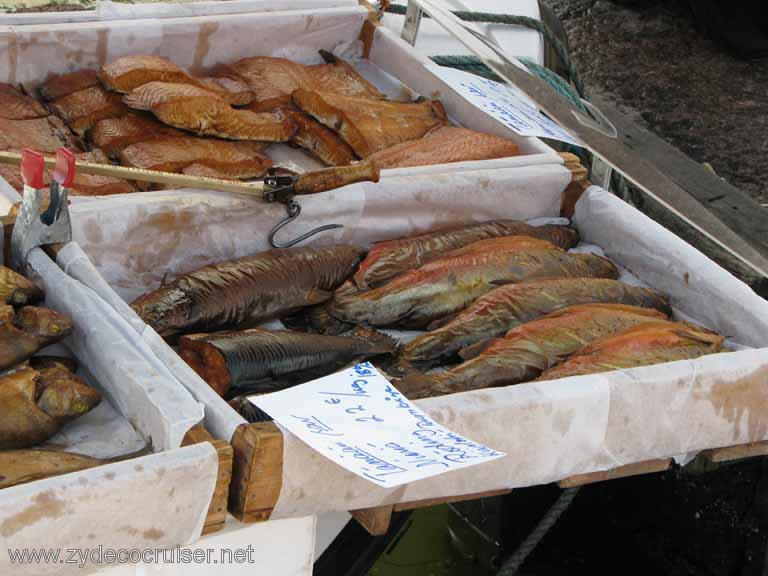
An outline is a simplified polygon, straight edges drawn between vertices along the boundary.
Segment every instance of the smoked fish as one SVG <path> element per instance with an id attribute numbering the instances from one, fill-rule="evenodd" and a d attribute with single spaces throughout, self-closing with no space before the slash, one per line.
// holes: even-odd
<path id="1" fill-rule="evenodd" d="M 101 398 L 97 391 L 89 387 L 76 376 L 67 370 L 59 368 L 51 368 L 40 371 L 29 368 L 23 368 L 0 377 L 0 412 L 3 416 L 0 420 L 0 450 L 27 448 L 43 442 L 55 434 L 65 424 L 88 412 L 100 402 Z"/>
<path id="2" fill-rule="evenodd" d="M 342 166 L 351 164 L 357 158 L 349 145 L 345 142 L 333 131 L 319 123 L 306 114 L 285 108 L 279 110 L 294 122 L 298 128 L 289 142 L 305 150 L 328 166 Z"/>
<path id="3" fill-rule="evenodd" d="M 48 111 L 36 100 L 32 97 L 25 94 L 15 87 L 9 84 L 0 83 L 0 118 L 12 120 L 26 120 L 45 117 L 49 115 Z"/>
<path id="4" fill-rule="evenodd" d="M 610 334 L 615 334 L 628 327 L 654 320 L 662 320 L 667 317 L 657 310 L 619 304 L 585 304 L 565 308 L 534 321 L 519 325 L 511 330 L 502 338 L 494 340 L 477 356 L 449 370 L 432 375 L 412 374 L 405 377 L 397 386 L 400 391 L 411 399 L 455 393 L 491 387 L 510 385 L 534 379 L 550 367 L 588 343 Z"/>
<path id="5" fill-rule="evenodd" d="M 411 237 L 375 243 L 371 248 L 353 278 L 359 289 L 364 290 L 381 286 L 399 274 L 416 268 L 453 250 L 461 248 L 477 241 L 496 237 L 524 235 L 547 240 L 566 250 L 576 245 L 579 238 L 575 229 L 569 227 L 556 225 L 532 226 L 522 221 L 510 220 L 493 220 L 477 224 L 439 229 L 432 232 Z"/>
<path id="6" fill-rule="evenodd" d="M 62 451 L 27 449 L 19 449 L 17 450 L 0 450 L 0 457 L 0 489 L 22 484 L 58 475 L 79 471 L 109 463 L 110 461 Z"/>
<path id="7" fill-rule="evenodd" d="M 190 137 L 187 133 L 163 124 L 152 118 L 134 113 L 129 113 L 118 118 L 112 118 L 101 120 L 94 125 L 89 134 L 91 141 L 107 155 L 113 156 L 125 148 L 133 144 L 164 138 L 183 137 Z"/>
<path id="8" fill-rule="evenodd" d="M 0 266 L 0 303 L 15 306 L 23 306 L 35 303 L 43 299 L 44 295 L 42 290 L 29 280 L 11 269 L 4 266 Z"/>
<path id="9" fill-rule="evenodd" d="M 724 340 L 722 336 L 701 327 L 679 322 L 648 322 L 627 329 L 619 334 L 607 336 L 584 347 L 564 362 L 545 371 L 537 380 L 550 380 L 572 376 L 590 374 L 695 358 L 720 351 Z"/>
<path id="10" fill-rule="evenodd" d="M 5 370 L 23 362 L 31 357 L 35 352 L 68 336 L 72 331 L 73 327 L 71 321 L 62 315 L 50 309 L 27 306 L 15 310 L 10 306 L 2 305 L 0 309 L 0 371 Z"/>
<path id="11" fill-rule="evenodd" d="M 174 127 L 191 131 L 199 135 L 215 136 L 235 140 L 252 140 L 276 142 L 284 142 L 289 140 L 297 129 L 294 123 L 284 115 L 276 113 L 255 113 L 248 110 L 240 110 L 232 108 L 227 101 L 211 91 L 188 84 L 182 84 L 163 82 L 150 82 L 140 86 L 122 98 L 126 105 L 134 109 L 150 111 L 163 122 Z"/>
<path id="12" fill-rule="evenodd" d="M 131 167 L 172 172 L 180 172 L 193 165 L 202 165 L 215 170 L 217 174 L 229 176 L 233 178 L 250 178 L 262 176 L 272 164 L 271 159 L 261 153 L 266 145 L 255 142 L 236 142 L 187 136 L 181 137 L 160 138 L 136 143 L 121 150 L 118 155 L 121 164 Z"/>
<path id="13" fill-rule="evenodd" d="M 331 314 L 339 320 L 356 323 L 365 323 L 375 327 L 394 326 L 409 329 L 423 329 L 435 321 L 457 313 L 479 297 L 501 285 L 551 277 L 598 277 L 617 278 L 617 267 L 607 259 L 589 254 L 565 253 L 559 249 L 531 248 L 530 244 L 522 243 L 516 245 L 515 240 L 521 238 L 537 242 L 545 241 L 526 237 L 505 237 L 481 241 L 432 261 L 415 270 L 404 273 L 382 287 L 358 294 L 334 299 L 330 307 Z"/>
<path id="14" fill-rule="evenodd" d="M 362 256 L 363 250 L 352 245 L 338 245 L 320 248 L 304 247 L 268 250 L 259 254 L 212 265 L 184 274 L 137 299 L 132 306 L 141 318 L 166 339 L 183 333 L 202 332 L 253 327 L 265 321 L 286 316 L 303 307 L 323 302 L 330 298 L 333 290 L 349 277 Z"/>
<path id="15" fill-rule="evenodd" d="M 112 90 L 121 93 L 127 94 L 139 87 L 152 82 L 163 82 L 188 85 L 209 91 L 216 94 L 230 104 L 235 105 L 244 105 L 253 100 L 254 94 L 237 78 L 220 77 L 196 78 L 187 73 L 168 59 L 151 55 L 134 55 L 120 58 L 103 67 L 99 74 L 101 81 Z"/>
<path id="16" fill-rule="evenodd" d="M 403 348 L 402 357 L 407 362 L 424 367 L 453 356 L 461 350 L 463 359 L 468 359 L 467 347 L 480 351 L 488 341 L 501 336 L 514 327 L 569 306 L 592 303 L 615 303 L 654 308 L 667 315 L 672 314 L 667 297 L 653 289 L 631 286 L 611 278 L 555 278 L 512 284 L 500 287 L 482 296 L 446 324 L 411 341 Z"/>
<path id="17" fill-rule="evenodd" d="M 101 119 L 119 117 L 125 114 L 128 110 L 118 94 L 107 92 L 103 87 L 96 85 L 60 97 L 49 103 L 51 110 L 65 122 L 80 138 Z"/>
<path id="18" fill-rule="evenodd" d="M 419 102 L 394 102 L 357 97 L 345 96 L 324 91 L 314 91 L 303 89 L 296 89 L 292 94 L 292 103 L 301 110 L 337 133 L 354 151 L 359 158 L 366 158 L 383 149 L 408 141 L 420 138 L 433 128 L 447 123 L 447 118 L 441 102 L 426 100 Z"/>
<path id="19" fill-rule="evenodd" d="M 75 176 L 74 180 L 70 189 L 71 195 L 82 196 L 99 196 L 130 193 L 137 190 L 130 182 L 119 178 L 108 176 L 88 174 L 78 172 Z M 81 161 L 103 164 L 110 164 L 110 161 L 102 151 L 97 149 L 87 153 L 76 154 L 77 161 Z"/>
<path id="20" fill-rule="evenodd" d="M 49 101 L 55 100 L 61 97 L 95 86 L 100 86 L 100 82 L 98 76 L 98 71 L 94 69 L 82 69 L 75 72 L 54 76 L 41 85 L 39 89 L 40 94 L 44 100 Z"/>
<path id="21" fill-rule="evenodd" d="M 225 396 L 231 387 L 253 390 L 274 391 L 281 380 L 288 376 L 308 379 L 330 373 L 353 361 L 396 352 L 396 343 L 386 335 L 365 328 L 340 336 L 329 336 L 282 330 L 271 330 L 255 328 L 250 330 L 221 332 L 210 334 L 195 334 L 181 337 L 179 344 L 181 357 L 220 395 Z"/>
<path id="22" fill-rule="evenodd" d="M 320 54 L 327 63 L 316 65 L 304 65 L 284 58 L 264 57 L 253 57 L 240 60 L 230 65 L 230 69 L 244 80 L 255 94 L 254 100 L 248 108 L 255 112 L 270 111 L 282 106 L 290 105 L 291 95 L 296 89 L 321 90 L 344 95 L 372 99 L 384 99 L 384 95 L 358 74 L 352 66 L 328 52 L 320 50 Z"/>
<path id="23" fill-rule="evenodd" d="M 368 157 L 381 169 L 420 166 L 478 160 L 486 160 L 520 155 L 518 146 L 508 139 L 459 127 L 447 126 L 439 126 L 431 130 L 420 139 L 408 141 L 376 152 Z"/>
<path id="24" fill-rule="evenodd" d="M 61 120 L 52 115 L 47 117 L 25 120 L 9 120 L 0 118 L 0 150 L 15 150 L 19 151 L 26 147 L 43 153 L 53 153 L 60 147 L 65 147 L 75 152 L 79 151 L 80 149 L 74 138 Z"/>

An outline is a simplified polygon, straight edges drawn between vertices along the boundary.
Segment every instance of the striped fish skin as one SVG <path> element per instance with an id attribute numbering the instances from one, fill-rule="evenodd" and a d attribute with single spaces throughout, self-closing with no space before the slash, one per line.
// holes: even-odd
<path id="1" fill-rule="evenodd" d="M 120 96 L 106 91 L 100 86 L 92 86 L 85 89 L 62 96 L 49 103 L 51 110 L 63 120 L 77 135 L 82 137 L 89 130 L 101 119 L 120 117 L 127 112 L 127 108 L 121 100 Z"/>
<path id="2" fill-rule="evenodd" d="M 447 371 L 432 375 L 413 374 L 405 377 L 398 386 L 399 390 L 411 399 L 455 393 L 491 387 L 510 385 L 532 380 L 561 359 L 575 352 L 590 342 L 608 335 L 617 333 L 628 327 L 655 320 L 662 320 L 667 317 L 657 310 L 619 304 L 583 304 L 562 309 L 537 320 L 523 324 L 511 330 L 502 338 L 494 340 L 477 356 Z"/>
<path id="3" fill-rule="evenodd" d="M 692 359 L 721 351 L 724 337 L 701 327 L 679 322 L 649 322 L 635 326 L 615 335 L 593 342 L 562 363 L 544 372 L 537 380 L 551 380 L 573 376 L 591 374 L 688 359 Z"/>
<path id="4" fill-rule="evenodd" d="M 320 248 L 305 247 L 269 250 L 256 255 L 211 265 L 183 275 L 134 301 L 132 306 L 142 319 L 164 337 L 171 338 L 181 333 L 200 332 L 253 327 L 265 321 L 288 315 L 303 307 L 323 302 L 330 298 L 332 291 L 351 275 L 364 252 L 361 248 L 349 245 L 338 245 Z"/>
<path id="5" fill-rule="evenodd" d="M 101 120 L 94 125 L 89 134 L 90 138 L 94 145 L 101 149 L 108 155 L 114 155 L 133 144 L 162 138 L 183 137 L 190 137 L 187 133 L 165 125 L 159 122 L 148 115 L 144 116 L 137 113 L 129 113 L 118 118 L 112 118 Z"/>
<path id="6" fill-rule="evenodd" d="M 136 88 L 123 98 L 124 103 L 134 109 L 150 111 L 159 119 L 168 125 L 193 132 L 199 135 L 215 136 L 235 140 L 251 140 L 275 142 L 284 142 L 290 140 L 297 128 L 290 119 L 278 113 L 256 113 L 246 110 L 234 109 L 223 99 L 213 92 L 192 85 L 164 82 L 150 82 Z"/>
<path id="7" fill-rule="evenodd" d="M 516 326 L 536 319 L 569 306 L 592 303 L 617 303 L 657 309 L 667 315 L 672 314 L 667 297 L 653 289 L 631 286 L 611 278 L 560 278 L 538 280 L 500 287 L 482 296 L 447 324 L 417 338 L 404 347 L 402 357 L 408 363 L 426 367 L 453 356 L 461 350 L 471 346 L 476 347 L 491 339 L 499 337 Z"/>
<path id="8" fill-rule="evenodd" d="M 555 249 L 516 247 L 512 243 L 517 236 L 480 241 L 493 248 L 483 252 L 469 252 L 457 257 L 447 256 L 430 262 L 418 269 L 407 272 L 382 287 L 355 295 L 336 299 L 331 304 L 331 315 L 344 322 L 363 323 L 378 327 L 395 326 L 411 329 L 423 329 L 435 321 L 459 312 L 479 297 L 502 284 L 518 283 L 538 278 L 565 277 L 598 277 L 617 278 L 617 268 L 607 259 L 589 254 L 574 254 Z M 506 249 L 498 246 L 500 240 L 511 241 Z"/>
<path id="9" fill-rule="evenodd" d="M 269 391 L 274 385 L 274 381 L 289 375 L 312 370 L 329 373 L 353 361 L 378 355 L 395 353 L 396 343 L 388 337 L 370 330 L 358 335 L 328 336 L 281 330 L 271 330 L 256 328 L 243 331 L 232 331 L 184 336 L 180 340 L 180 355 L 223 397 L 231 387 L 247 387 L 259 384 Z"/>
<path id="10" fill-rule="evenodd" d="M 0 118 L 11 120 L 26 120 L 46 117 L 49 113 L 39 102 L 32 97 L 25 94 L 15 87 L 9 84 L 0 83 Z"/>
<path id="11" fill-rule="evenodd" d="M 458 227 L 443 228 L 429 233 L 402 239 L 380 242 L 373 245 L 354 277 L 355 282 L 361 290 L 379 287 L 397 275 L 416 268 L 453 250 L 458 249 L 480 240 L 505 236 L 524 235 L 547 240 L 566 250 L 576 245 L 579 239 L 576 229 L 564 226 L 549 225 L 536 227 L 521 221 L 511 220 L 494 220 L 485 222 Z"/>
<path id="12" fill-rule="evenodd" d="M 40 152 L 53 153 L 60 147 L 65 147 L 75 152 L 80 150 L 72 134 L 59 118 L 52 116 L 26 120 L 9 120 L 0 118 L 0 147 L 4 150 L 21 150 L 26 147 Z M 17 167 L 4 165 L 4 167 L 17 169 Z"/>

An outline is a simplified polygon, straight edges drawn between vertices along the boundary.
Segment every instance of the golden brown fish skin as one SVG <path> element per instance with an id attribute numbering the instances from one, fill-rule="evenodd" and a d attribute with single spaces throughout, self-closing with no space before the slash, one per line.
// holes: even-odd
<path id="1" fill-rule="evenodd" d="M 324 51 L 320 51 L 327 63 L 318 65 L 304 65 L 283 58 L 265 57 L 255 57 L 242 59 L 229 66 L 230 70 L 243 79 L 255 94 L 254 100 L 249 107 L 253 112 L 265 112 L 290 104 L 292 93 L 297 89 L 302 88 L 310 90 L 325 90 L 335 93 L 374 99 L 384 99 L 384 95 L 359 75 L 349 64 Z"/>
<path id="2" fill-rule="evenodd" d="M 50 477 L 83 470 L 109 463 L 109 460 L 102 460 L 82 455 L 57 451 L 29 449 L 20 449 L 16 450 L 0 450 L 0 468 L 3 472 L 0 476 L 0 489 L 22 484 Z"/>
<path id="3" fill-rule="evenodd" d="M 122 99 L 131 108 L 150 111 L 159 119 L 166 124 L 198 134 L 236 140 L 251 140 L 275 142 L 286 142 L 294 135 L 296 127 L 291 120 L 283 115 L 275 113 L 256 113 L 246 110 L 234 109 L 223 99 L 210 91 L 187 84 L 178 84 L 163 82 L 150 82 L 135 89 Z"/>
<path id="4" fill-rule="evenodd" d="M 621 333 L 592 342 L 564 362 L 545 371 L 537 380 L 551 380 L 573 376 L 598 373 L 687 359 L 693 359 L 720 351 L 724 340 L 722 336 L 701 327 L 685 323 L 675 322 L 648 322 L 627 329 Z"/>
<path id="5" fill-rule="evenodd" d="M 354 281 L 361 290 L 379 287 L 397 275 L 416 268 L 453 250 L 461 248 L 477 241 L 496 237 L 524 235 L 547 240 L 564 249 L 572 248 L 578 241 L 579 237 L 575 229 L 565 226 L 550 225 L 542 226 L 532 226 L 522 221 L 510 220 L 494 220 L 460 227 L 441 228 L 435 231 L 407 238 L 380 242 L 373 245 L 354 277 Z"/>
<path id="6" fill-rule="evenodd" d="M 428 101 L 403 103 L 344 96 L 327 92 L 298 89 L 291 96 L 293 104 L 322 124 L 333 130 L 348 144 L 359 158 L 366 158 L 383 149 L 408 141 L 420 138 L 437 125 L 448 123 L 442 104 L 438 101 Z"/>
<path id="7" fill-rule="evenodd" d="M 49 103 L 51 110 L 63 120 L 78 136 L 82 137 L 101 119 L 120 117 L 127 112 L 127 108 L 119 95 L 108 92 L 100 86 L 91 86 L 91 87 L 63 96 Z"/>
<path id="8" fill-rule="evenodd" d="M 453 258 L 452 253 L 430 262 L 417 269 L 405 273 L 379 288 L 356 295 L 334 299 L 331 305 L 331 315 L 344 322 L 363 323 L 378 327 L 393 326 L 412 329 L 423 329 L 435 321 L 458 312 L 482 295 L 501 285 L 551 277 L 598 277 L 617 278 L 618 269 L 607 259 L 589 254 L 566 253 L 558 249 L 527 248 L 524 244 L 516 248 L 512 243 L 506 248 L 500 247 L 499 238 L 482 241 L 488 249 L 482 252 L 471 252 L 464 248 L 465 253 Z"/>
<path id="9" fill-rule="evenodd" d="M 62 339 L 71 333 L 73 327 L 71 322 L 66 318 L 50 309 L 25 306 L 15 312 L 11 306 L 0 306 L 0 371 L 10 368 L 30 358 L 34 353 L 43 348 Z"/>
<path id="10" fill-rule="evenodd" d="M 653 289 L 631 286 L 611 278 L 560 278 L 539 280 L 502 286 L 482 296 L 448 323 L 409 342 L 403 349 L 402 359 L 409 363 L 425 367 L 456 354 L 467 347 L 480 347 L 489 340 L 499 337 L 516 326 L 534 320 L 563 308 L 580 304 L 599 303 L 614 303 L 653 308 L 667 315 L 672 314 L 667 297 Z M 463 351 L 462 356 L 467 359 Z"/>
<path id="11" fill-rule="evenodd" d="M 97 392 L 89 388 L 66 370 L 54 368 L 39 372 L 30 368 L 23 368 L 0 376 L 0 412 L 3 416 L 0 420 L 0 450 L 27 448 L 43 442 L 55 434 L 63 425 L 87 412 L 99 403 L 100 397 Z"/>
<path id="12" fill-rule="evenodd" d="M 108 155 L 113 156 L 127 147 L 133 144 L 164 138 L 183 137 L 190 137 L 187 133 L 163 124 L 154 119 L 149 115 L 145 116 L 132 112 L 118 118 L 112 118 L 101 120 L 95 124 L 89 133 L 90 138 L 94 145 L 101 149 Z"/>
<path id="13" fill-rule="evenodd" d="M 269 392 L 277 384 L 277 380 L 286 376 L 315 371 L 321 374 L 328 374 L 351 362 L 383 354 L 393 354 L 396 349 L 395 340 L 369 329 L 360 334 L 353 332 L 344 336 L 329 336 L 282 330 L 271 330 L 256 328 L 243 331 L 231 331 L 183 336 L 180 340 L 180 356 L 218 393 L 223 396 L 233 387 L 259 388 Z"/>
<path id="14" fill-rule="evenodd" d="M 285 108 L 279 110 L 288 117 L 297 127 L 296 132 L 291 139 L 291 143 L 304 149 L 328 166 L 340 166 L 349 165 L 357 159 L 351 148 L 331 130 L 314 120 L 306 114 Z"/>
<path id="15" fill-rule="evenodd" d="M 41 152 L 53 153 L 60 147 L 65 147 L 75 152 L 79 151 L 79 146 L 70 132 L 56 116 L 26 120 L 9 120 L 0 118 L 0 150 L 15 150 L 19 151 L 26 147 Z"/>
<path id="16" fill-rule="evenodd" d="M 0 83 L 0 117 L 5 119 L 14 120 L 26 120 L 46 117 L 49 113 L 39 102 L 32 97 L 25 94 L 15 87 L 9 84 Z"/>
<path id="17" fill-rule="evenodd" d="M 202 332 L 253 327 L 265 321 L 288 315 L 303 307 L 323 302 L 331 297 L 331 292 L 351 274 L 363 254 L 362 249 L 349 245 L 338 245 L 320 248 L 305 247 L 269 250 L 256 255 L 211 265 L 181 276 L 134 301 L 132 306 L 142 319 L 166 339 L 182 333 Z"/>
<path id="18" fill-rule="evenodd" d="M 369 159 L 382 169 L 422 166 L 469 161 L 486 160 L 516 156 L 520 154 L 518 146 L 508 139 L 459 127 L 447 126 L 437 126 L 419 139 L 405 142 L 379 151 L 371 155 Z"/>
<path id="19" fill-rule="evenodd" d="M 235 178 L 252 178 L 262 176 L 272 165 L 271 159 L 261 153 L 266 145 L 255 142 L 236 142 L 188 137 L 158 138 L 130 145 L 118 153 L 121 164 L 131 167 L 172 172 L 180 172 L 193 165 L 202 165 L 214 170 L 220 175 Z"/>
<path id="20" fill-rule="evenodd" d="M 39 89 L 40 94 L 44 100 L 49 101 L 55 100 L 63 96 L 94 86 L 99 86 L 100 82 L 97 70 L 91 69 L 82 69 L 75 72 L 54 76 L 41 85 Z"/>
<path id="21" fill-rule="evenodd" d="M 0 265 L 0 303 L 7 304 L 15 307 L 33 304 L 43 299 L 44 295 L 43 291 L 28 279 L 9 268 Z"/>
<path id="22" fill-rule="evenodd" d="M 504 338 L 493 340 L 480 354 L 448 371 L 432 375 L 415 374 L 407 376 L 398 385 L 398 389 L 410 399 L 441 395 L 493 387 L 510 385 L 531 380 L 564 357 L 575 352 L 587 343 L 610 334 L 615 334 L 626 328 L 647 322 L 667 318 L 664 314 L 656 310 L 619 304 L 585 304 L 565 308 L 537 320 L 520 325 L 508 332 Z"/>
<path id="23" fill-rule="evenodd" d="M 71 194 L 77 196 L 100 196 L 130 193 L 137 190 L 132 184 L 125 180 L 109 176 L 86 174 L 78 171 L 70 189 Z M 93 150 L 93 151 L 75 155 L 78 161 L 88 162 L 102 164 L 110 164 L 109 160 L 101 150 Z"/>

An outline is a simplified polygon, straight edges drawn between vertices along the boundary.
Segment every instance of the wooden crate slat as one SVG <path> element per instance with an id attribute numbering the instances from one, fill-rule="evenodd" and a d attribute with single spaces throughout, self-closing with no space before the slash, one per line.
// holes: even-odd
<path id="1" fill-rule="evenodd" d="M 656 459 L 634 463 L 608 470 L 590 473 L 580 474 L 568 477 L 558 482 L 558 485 L 562 488 L 567 488 L 626 477 L 650 473 L 665 471 L 670 467 L 672 460 L 668 458 L 664 459 Z"/>

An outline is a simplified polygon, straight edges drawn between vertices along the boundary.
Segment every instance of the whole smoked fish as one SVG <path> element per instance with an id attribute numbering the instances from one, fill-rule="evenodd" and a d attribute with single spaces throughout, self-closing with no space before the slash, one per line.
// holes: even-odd
<path id="1" fill-rule="evenodd" d="M 724 340 L 722 336 L 700 327 L 684 323 L 668 322 L 649 322 L 629 328 L 621 333 L 613 335 L 591 343 L 561 364 L 548 370 L 541 375 L 539 380 L 550 380 L 572 376 L 596 373 L 695 358 L 720 351 Z"/>
<path id="2" fill-rule="evenodd" d="M 181 333 L 200 332 L 253 327 L 265 321 L 288 315 L 303 307 L 323 302 L 331 297 L 332 291 L 351 275 L 363 252 L 360 248 L 348 244 L 318 248 L 305 247 L 269 250 L 256 255 L 211 265 L 180 276 L 134 301 L 132 306 L 142 319 L 164 337 L 169 338 Z"/>
<path id="3" fill-rule="evenodd" d="M 479 355 L 447 371 L 432 375 L 412 374 L 405 377 L 398 385 L 398 389 L 410 399 L 441 395 L 492 387 L 509 385 L 532 380 L 563 358 L 575 352 L 588 343 L 604 336 L 617 333 L 626 328 L 653 320 L 666 319 L 664 314 L 656 310 L 618 304 L 584 304 L 563 309 L 537 320 L 518 326 L 507 333 L 505 337 L 492 341 Z"/>
<path id="4" fill-rule="evenodd" d="M 283 115 L 275 113 L 256 113 L 232 108 L 227 101 L 211 91 L 187 84 L 180 84 L 164 82 L 150 82 L 137 87 L 122 99 L 131 108 L 150 111 L 159 119 L 168 125 L 194 132 L 198 134 L 237 140 L 251 140 L 277 142 L 288 141 L 295 132 L 296 127 L 291 120 Z"/>
<path id="5" fill-rule="evenodd" d="M 0 377 L 0 427 L 0 450 L 32 447 L 46 440 L 55 434 L 66 423 L 88 412 L 100 402 L 100 395 L 68 370 L 57 368 L 46 369 L 39 372 L 30 368 L 23 368 Z"/>
<path id="6" fill-rule="evenodd" d="M 110 461 L 67 452 L 48 450 L 20 449 L 18 450 L 0 450 L 0 457 L 0 489 L 22 484 L 58 475 L 79 471 L 109 463 Z"/>
<path id="7" fill-rule="evenodd" d="M 10 306 L 0 306 L 0 370 L 5 370 L 23 362 L 29 358 L 37 351 L 64 338 L 72 332 L 73 326 L 70 320 L 55 311 L 45 308 L 26 306 L 16 311 Z"/>
<path id="8" fill-rule="evenodd" d="M 7 304 L 14 306 L 22 306 L 35 303 L 43 299 L 44 295 L 42 290 L 29 280 L 11 269 L 4 266 L 0 266 L 0 303 Z"/>
<path id="9" fill-rule="evenodd" d="M 344 336 L 328 336 L 283 330 L 256 329 L 183 336 L 179 342 L 181 357 L 220 395 L 225 396 L 231 387 L 271 391 L 275 389 L 276 382 L 288 375 L 307 374 L 325 375 L 353 361 L 384 354 L 393 354 L 396 349 L 396 343 L 386 335 L 367 329 L 362 329 Z"/>
<path id="10" fill-rule="evenodd" d="M 329 128 L 333 129 L 354 151 L 359 158 L 365 158 L 383 149 L 411 140 L 421 138 L 433 127 L 447 123 L 447 117 L 440 101 L 405 102 L 394 102 L 339 95 L 327 92 L 298 89 L 292 93 L 292 101 L 295 106 Z"/>
<path id="11" fill-rule="evenodd" d="M 494 220 L 485 222 L 458 227 L 445 228 L 417 236 L 394 240 L 379 242 L 373 245 L 354 276 L 354 281 L 361 290 L 379 287 L 399 274 L 419 267 L 423 264 L 440 257 L 453 250 L 461 248 L 480 240 L 505 236 L 524 235 L 547 240 L 564 249 L 569 249 L 578 243 L 578 234 L 574 228 L 553 225 L 533 226 L 521 221 L 511 220 Z"/>
<path id="12" fill-rule="evenodd" d="M 516 283 L 545 277 L 598 277 L 617 278 L 617 268 L 607 259 L 589 254 L 566 253 L 558 249 L 532 248 L 526 243 L 515 244 L 517 239 L 539 242 L 545 241 L 526 237 L 505 237 L 481 241 L 432 261 L 417 269 L 405 273 L 383 286 L 367 292 L 335 299 L 331 304 L 330 313 L 341 321 L 368 324 L 372 326 L 395 326 L 412 329 L 423 329 L 435 321 L 457 313 L 482 295 L 503 284 Z"/>
<path id="13" fill-rule="evenodd" d="M 633 286 L 608 278 L 560 278 L 538 280 L 500 287 L 480 297 L 448 323 L 409 342 L 403 349 L 402 358 L 412 364 L 427 366 L 454 355 L 463 349 L 462 356 L 467 359 L 467 346 L 479 351 L 490 340 L 501 336 L 514 327 L 569 306 L 592 303 L 617 303 L 657 309 L 667 315 L 671 314 L 668 299 L 655 290 Z"/>

